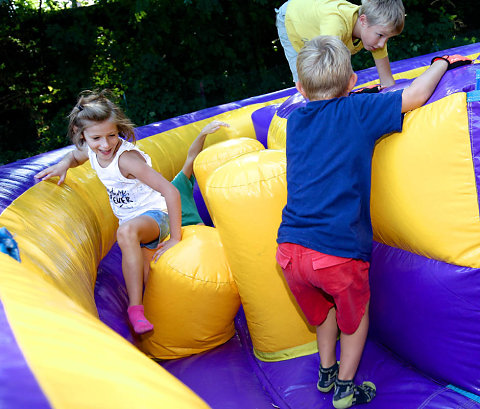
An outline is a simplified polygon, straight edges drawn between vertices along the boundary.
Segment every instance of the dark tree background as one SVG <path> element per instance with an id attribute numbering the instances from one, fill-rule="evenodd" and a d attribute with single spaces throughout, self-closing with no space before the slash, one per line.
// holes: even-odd
<path id="1" fill-rule="evenodd" d="M 282 0 L 97 0 L 90 6 L 83 0 L 0 0 L 0 165 L 70 144 L 65 135 L 66 117 L 81 89 L 110 88 L 135 124 L 142 125 L 212 106 L 274 91 L 292 86 L 289 70 L 276 34 L 274 9 L 282 4 Z M 394 61 L 451 47 L 476 42 L 480 34 L 473 1 L 427 0 L 404 0 L 407 13 L 405 31 L 389 41 L 390 60 Z M 352 58 L 356 70 L 373 65 L 370 53 L 360 52 Z"/>

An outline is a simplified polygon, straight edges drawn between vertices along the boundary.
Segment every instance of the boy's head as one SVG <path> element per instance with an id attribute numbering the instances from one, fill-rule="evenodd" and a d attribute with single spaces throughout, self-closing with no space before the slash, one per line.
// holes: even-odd
<path id="1" fill-rule="evenodd" d="M 351 53 L 341 40 L 336 37 L 330 36 L 318 36 L 306 43 L 299 53 L 297 59 L 297 68 L 299 79 L 297 87 L 301 94 L 310 100 L 321 100 L 334 98 L 346 95 L 354 87 L 356 80 L 356 74 L 354 74 L 351 63 Z"/>
<path id="2" fill-rule="evenodd" d="M 405 18 L 405 9 L 402 0 L 362 0 L 362 4 L 359 10 L 359 17 L 363 15 L 365 16 L 369 26 L 381 26 L 386 28 L 390 32 L 391 36 L 399 35 L 403 30 Z"/>

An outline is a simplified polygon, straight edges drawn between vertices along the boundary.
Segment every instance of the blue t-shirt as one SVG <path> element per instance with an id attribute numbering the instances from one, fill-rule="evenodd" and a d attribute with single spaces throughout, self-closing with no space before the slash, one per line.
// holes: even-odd
<path id="1" fill-rule="evenodd" d="M 370 214 L 371 164 L 375 143 L 382 135 L 402 130 L 402 117 L 401 110 L 403 90 L 393 92 L 374 94 L 354 94 L 350 96 L 325 100 L 308 102 L 306 106 L 293 111 L 287 122 L 287 141 L 286 145 L 287 167 L 287 202 L 282 214 L 282 220 L 278 233 L 277 243 L 291 242 L 329 255 L 366 260 L 370 259 L 373 237 Z"/>

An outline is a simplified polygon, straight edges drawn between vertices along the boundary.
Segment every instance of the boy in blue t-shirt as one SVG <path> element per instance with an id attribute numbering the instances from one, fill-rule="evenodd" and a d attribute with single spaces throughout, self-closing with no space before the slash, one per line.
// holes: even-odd
<path id="1" fill-rule="evenodd" d="M 371 162 L 375 143 L 382 135 L 402 130 L 402 113 L 419 107 L 427 101 L 445 72 L 456 59 L 446 56 L 438 59 L 406 89 L 387 93 L 348 95 L 358 79 L 352 69 L 349 49 L 335 36 L 319 36 L 306 43 L 298 55 L 297 66 L 299 78 L 297 89 L 309 101 L 306 106 L 295 110 L 288 119 L 286 148 L 288 193 L 277 240 L 279 244 L 276 257 L 292 292 L 310 324 L 316 326 L 320 365 L 317 387 L 321 392 L 328 392 L 335 386 L 333 404 L 335 408 L 348 408 L 354 404 L 370 402 L 375 395 L 375 385 L 369 381 L 355 386 L 353 381 L 363 350 L 368 330 L 369 282 L 369 263 L 373 239 L 370 215 Z M 341 346 L 340 363 L 336 361 L 335 349 L 338 327 L 341 331 L 340 340 Z"/>

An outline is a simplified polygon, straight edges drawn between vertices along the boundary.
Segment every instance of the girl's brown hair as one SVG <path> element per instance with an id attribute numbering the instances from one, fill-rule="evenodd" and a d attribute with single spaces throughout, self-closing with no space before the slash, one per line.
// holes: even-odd
<path id="1" fill-rule="evenodd" d="M 85 142 L 83 135 L 85 128 L 93 122 L 102 122 L 106 120 L 111 120 L 117 127 L 121 137 L 134 143 L 136 142 L 133 123 L 126 116 L 118 105 L 112 102 L 113 97 L 109 90 L 104 90 L 98 91 L 93 91 L 87 90 L 80 93 L 77 103 L 70 113 L 69 118 L 68 135 L 77 148 L 82 148 Z"/>

